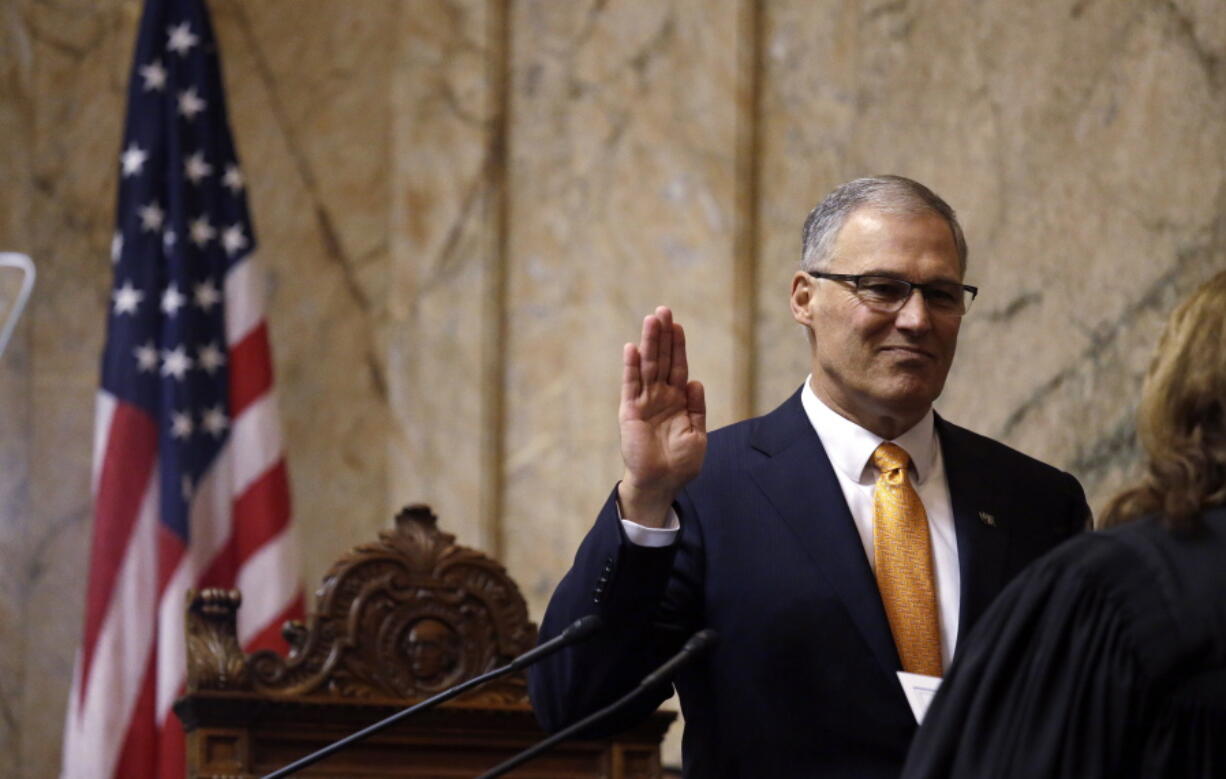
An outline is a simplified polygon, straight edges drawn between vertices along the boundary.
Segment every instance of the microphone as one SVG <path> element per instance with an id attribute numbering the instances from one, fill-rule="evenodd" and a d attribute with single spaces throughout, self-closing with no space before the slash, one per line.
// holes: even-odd
<path id="1" fill-rule="evenodd" d="M 280 779 L 315 763 L 417 713 L 434 707 L 484 683 L 524 668 L 565 647 L 586 639 L 602 627 L 602 619 L 594 614 L 579 618 L 557 636 L 524 653 L 503 666 L 463 682 L 394 714 L 277 770 L 262 779 Z"/>
<path id="2" fill-rule="evenodd" d="M 555 652 L 560 649 L 583 640 L 590 636 L 602 627 L 602 619 L 598 616 L 593 614 L 579 618 L 558 635 L 542 644 L 522 654 L 505 667 L 508 673 L 514 671 L 520 670 Z"/>
<path id="3" fill-rule="evenodd" d="M 521 752 L 482 775 L 477 779 L 493 779 L 502 775 L 544 752 L 553 746 L 602 719 L 613 714 L 653 688 L 670 679 L 679 669 L 716 643 L 718 635 L 713 629 L 702 629 L 689 638 L 681 650 L 642 680 L 637 687 L 615 702 L 558 732 L 526 750 Z"/>

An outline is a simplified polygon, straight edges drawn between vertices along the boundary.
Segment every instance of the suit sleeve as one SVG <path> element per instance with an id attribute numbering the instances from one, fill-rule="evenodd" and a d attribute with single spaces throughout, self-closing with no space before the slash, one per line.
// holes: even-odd
<path id="1" fill-rule="evenodd" d="M 540 629 L 541 642 L 556 636 L 577 618 L 590 614 L 600 615 L 604 627 L 586 641 L 556 653 L 529 669 L 529 691 L 537 718 L 545 730 L 556 731 L 620 698 L 636 686 L 648 673 L 679 648 L 698 623 L 697 596 L 701 574 L 696 570 L 698 529 L 681 504 L 676 506 L 682 526 L 678 541 L 671 546 L 655 548 L 636 546 L 627 540 L 617 513 L 614 492 L 607 500 L 594 525 L 579 548 L 572 567 L 554 591 Z M 626 729 L 650 714 L 670 694 L 666 688 L 647 695 L 619 716 L 601 724 L 584 736 L 599 737 Z"/>

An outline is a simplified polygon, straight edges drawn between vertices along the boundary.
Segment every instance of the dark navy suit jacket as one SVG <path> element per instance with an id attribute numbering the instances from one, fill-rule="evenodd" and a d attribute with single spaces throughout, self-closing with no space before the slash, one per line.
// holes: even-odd
<path id="1" fill-rule="evenodd" d="M 625 539 L 612 494 L 553 597 L 541 627 L 543 641 L 583 614 L 601 613 L 607 626 L 596 638 L 553 656 L 530 672 L 531 696 L 540 722 L 554 731 L 622 696 L 700 627 L 718 631 L 719 643 L 675 680 L 686 722 L 683 744 L 684 773 L 691 777 L 897 777 L 916 726 L 896 676 L 900 664 L 871 568 L 831 465 L 796 393 L 774 412 L 712 432 L 701 474 L 683 490 L 675 506 L 682 521 L 679 542 L 667 548 L 639 548 Z M 1082 488 L 1072 476 L 937 417 L 936 421 L 952 500 L 961 575 L 959 635 L 965 635 L 996 594 L 1025 565 L 1087 525 L 1089 514 Z M 590 735 L 622 730 L 651 713 L 670 691 L 664 688 Z"/>

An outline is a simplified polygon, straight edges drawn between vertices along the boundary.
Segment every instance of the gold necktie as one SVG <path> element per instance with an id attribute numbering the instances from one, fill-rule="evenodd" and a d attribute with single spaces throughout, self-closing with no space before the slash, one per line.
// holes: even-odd
<path id="1" fill-rule="evenodd" d="M 935 676 L 942 676 L 942 668 L 934 570 L 927 518 L 921 501 L 908 476 L 909 455 L 894 443 L 885 442 L 873 452 L 872 462 L 880 471 L 874 493 L 874 553 L 878 586 L 904 671 Z"/>

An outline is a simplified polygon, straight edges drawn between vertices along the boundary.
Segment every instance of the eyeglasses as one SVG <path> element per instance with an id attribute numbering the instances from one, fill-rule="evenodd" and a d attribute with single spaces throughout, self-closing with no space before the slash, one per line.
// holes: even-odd
<path id="1" fill-rule="evenodd" d="M 912 282 L 890 276 L 841 274 L 812 271 L 807 271 L 812 277 L 849 283 L 854 287 L 855 293 L 866 305 L 883 313 L 896 313 L 903 308 L 914 290 L 919 290 L 928 308 L 932 311 L 943 314 L 961 316 L 966 313 L 978 292 L 978 287 L 954 282 L 941 281 L 922 283 Z"/>

